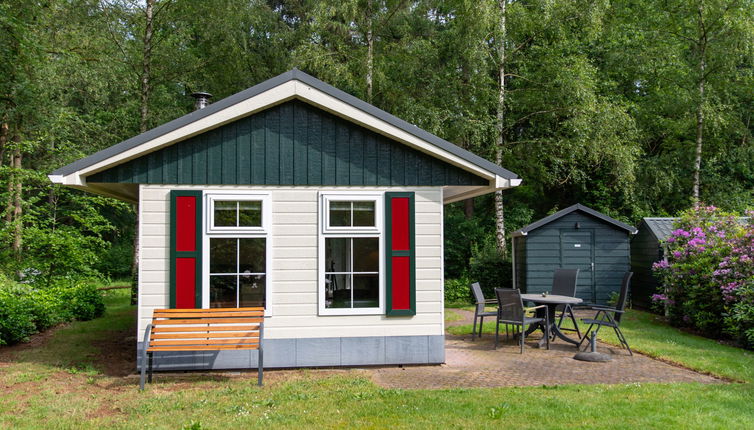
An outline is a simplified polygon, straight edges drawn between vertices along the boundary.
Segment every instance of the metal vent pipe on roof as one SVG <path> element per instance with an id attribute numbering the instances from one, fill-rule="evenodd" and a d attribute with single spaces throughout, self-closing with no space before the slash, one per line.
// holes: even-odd
<path id="1" fill-rule="evenodd" d="M 209 100 L 212 96 L 212 94 L 205 92 L 195 92 L 191 94 L 191 97 L 195 98 L 195 110 L 199 110 L 204 108 L 210 104 Z"/>

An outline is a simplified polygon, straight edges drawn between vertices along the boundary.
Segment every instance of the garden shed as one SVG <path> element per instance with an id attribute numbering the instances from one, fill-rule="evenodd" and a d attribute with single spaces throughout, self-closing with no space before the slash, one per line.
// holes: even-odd
<path id="1" fill-rule="evenodd" d="M 512 233 L 513 275 L 514 288 L 518 288 L 527 293 L 539 293 L 551 290 L 554 271 L 558 268 L 580 269 L 577 286 L 577 296 L 586 302 L 604 304 L 609 300 L 612 293 L 620 290 L 622 277 L 630 266 L 630 236 L 636 233 L 636 229 L 630 226 L 580 204 L 575 204 Z"/>
<path id="2" fill-rule="evenodd" d="M 638 232 L 631 241 L 631 268 L 633 272 L 631 300 L 633 305 L 640 308 L 647 309 L 651 308 L 651 295 L 656 293 L 659 283 L 652 271 L 652 265 L 664 258 L 664 248 L 662 242 L 668 238 L 674 229 L 673 225 L 678 218 L 650 217 L 652 218 L 643 218 L 638 227 Z"/>
<path id="3" fill-rule="evenodd" d="M 444 362 L 443 255 L 443 204 L 516 186 L 522 181 L 513 173 L 295 69 L 59 169 L 49 176 L 53 182 L 139 204 L 139 251 L 138 335 L 135 353 L 142 348 L 141 339 L 155 309 L 170 308 L 265 307 L 264 367 L 347 366 Z M 258 351 L 157 352 L 156 369 L 211 369 L 256 367 Z"/>

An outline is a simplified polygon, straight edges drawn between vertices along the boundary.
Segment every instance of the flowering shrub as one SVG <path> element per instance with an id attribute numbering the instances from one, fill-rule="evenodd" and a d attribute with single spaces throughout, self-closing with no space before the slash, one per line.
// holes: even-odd
<path id="1" fill-rule="evenodd" d="M 743 223 L 732 214 L 724 213 L 713 206 L 699 206 L 683 214 L 666 242 L 667 260 L 655 263 L 653 269 L 660 279 L 664 291 L 652 296 L 653 300 L 664 307 L 671 322 L 676 325 L 694 328 L 709 336 L 716 337 L 729 336 L 739 340 L 745 347 L 754 348 L 754 246 L 754 223 Z"/>

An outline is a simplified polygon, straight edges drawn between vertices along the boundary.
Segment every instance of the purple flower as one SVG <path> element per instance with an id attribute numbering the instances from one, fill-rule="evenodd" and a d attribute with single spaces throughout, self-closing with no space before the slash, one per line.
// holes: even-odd
<path id="1" fill-rule="evenodd" d="M 680 237 L 690 237 L 690 233 L 689 232 L 682 229 L 678 229 L 676 230 L 675 230 L 671 233 L 673 236 Z"/>
<path id="2" fill-rule="evenodd" d="M 662 294 L 654 294 L 651 296 L 651 300 L 654 302 L 667 301 L 668 299 L 668 297 L 666 295 Z"/>
<path id="3" fill-rule="evenodd" d="M 653 264 L 652 268 L 656 270 L 661 269 L 665 269 L 669 267 L 669 263 L 665 260 L 661 260 Z"/>

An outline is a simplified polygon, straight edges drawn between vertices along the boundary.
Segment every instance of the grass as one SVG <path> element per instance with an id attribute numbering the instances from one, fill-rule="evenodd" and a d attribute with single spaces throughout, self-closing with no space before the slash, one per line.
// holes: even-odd
<path id="1" fill-rule="evenodd" d="M 704 371 L 747 382 L 738 384 L 639 384 L 481 389 L 417 390 L 395 390 L 378 387 L 356 370 L 331 372 L 292 371 L 285 379 L 271 372 L 264 388 L 255 387 L 255 373 L 233 378 L 218 374 L 192 373 L 183 378 L 159 378 L 143 393 L 136 390 L 137 379 L 107 375 L 96 345 L 113 335 L 113 330 L 128 328 L 133 323 L 134 309 L 127 305 L 128 290 L 107 291 L 108 312 L 104 318 L 88 322 L 77 322 L 58 330 L 42 345 L 20 350 L 10 359 L 0 360 L 0 386 L 4 387 L 0 401 L 0 428 L 178 428 L 211 429 L 263 427 L 274 428 L 594 428 L 728 429 L 749 428 L 754 421 L 753 357 L 750 353 L 686 334 L 653 321 L 651 315 L 631 311 L 624 324 L 627 337 L 636 349 Z"/>
<path id="2" fill-rule="evenodd" d="M 444 321 L 446 322 L 450 322 L 459 321 L 463 319 L 463 316 L 456 312 L 450 309 L 446 309 L 445 312 L 444 317 Z"/>

